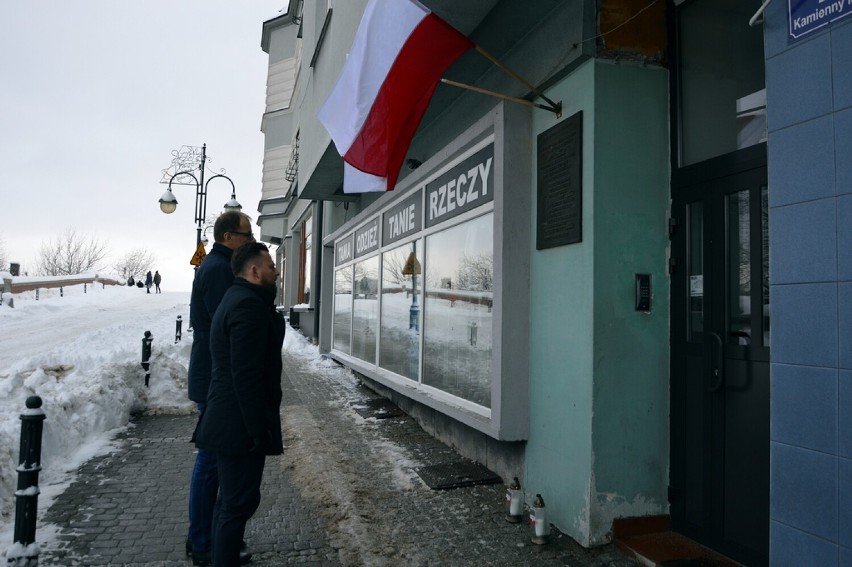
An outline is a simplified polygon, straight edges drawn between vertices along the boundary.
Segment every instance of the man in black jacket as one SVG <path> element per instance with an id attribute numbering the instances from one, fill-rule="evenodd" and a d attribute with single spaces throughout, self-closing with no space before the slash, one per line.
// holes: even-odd
<path id="1" fill-rule="evenodd" d="M 225 212 L 218 217 L 214 225 L 214 245 L 196 272 L 192 287 L 190 314 L 194 334 L 188 374 L 188 398 L 198 404 L 199 413 L 203 412 L 207 399 L 211 375 L 210 331 L 212 318 L 224 295 L 235 279 L 231 267 L 231 258 L 234 250 L 244 244 L 254 241 L 249 217 L 239 212 Z M 218 475 L 215 454 L 202 450 L 198 450 L 189 489 L 189 525 L 186 553 L 192 556 L 193 564 L 198 566 L 209 565 L 212 541 L 213 511 L 219 488 Z"/>
<path id="2" fill-rule="evenodd" d="M 219 479 L 219 494 L 214 512 L 213 531 L 213 566 L 231 566 L 239 565 L 241 544 L 247 522 L 260 504 L 260 486 L 266 455 L 280 455 L 283 451 L 280 411 L 282 396 L 280 377 L 282 369 L 281 352 L 284 336 L 284 323 L 274 304 L 276 293 L 275 283 L 278 273 L 266 246 L 261 243 L 248 243 L 234 251 L 231 262 L 236 279 L 224 296 L 213 318 L 210 333 L 210 350 L 212 357 L 212 376 L 205 409 L 199 421 L 194 438 L 198 448 L 215 453 Z"/>

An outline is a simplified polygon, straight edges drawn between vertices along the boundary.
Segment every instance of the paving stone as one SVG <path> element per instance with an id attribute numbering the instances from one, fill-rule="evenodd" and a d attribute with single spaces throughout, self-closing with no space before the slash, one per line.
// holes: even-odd
<path id="1" fill-rule="evenodd" d="M 410 469 L 462 459 L 454 450 L 425 433 L 414 420 L 404 414 L 384 419 L 363 419 L 352 406 L 365 407 L 378 397 L 341 368 L 340 375 L 318 372 L 303 360 L 284 352 L 282 419 L 285 424 L 285 455 L 268 459 L 263 477 L 261 506 L 248 525 L 246 536 L 256 567 L 302 564 L 330 566 L 345 565 L 555 565 L 624 567 L 634 565 L 611 546 L 587 550 L 557 531 L 545 547 L 530 544 L 529 525 L 504 522 L 504 485 L 473 486 L 432 492 Z M 183 553 L 187 527 L 187 490 L 195 455 L 189 438 L 195 425 L 196 415 L 137 415 L 118 438 L 114 452 L 92 459 L 80 467 L 75 481 L 56 500 L 40 521 L 58 527 L 52 542 L 42 545 L 41 566 L 123 565 L 129 567 L 169 567 L 190 565 Z"/>

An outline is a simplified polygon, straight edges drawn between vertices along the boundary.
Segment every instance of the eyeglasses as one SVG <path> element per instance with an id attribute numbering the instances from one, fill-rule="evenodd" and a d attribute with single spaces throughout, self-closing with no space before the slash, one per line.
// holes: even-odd
<path id="1" fill-rule="evenodd" d="M 240 235 L 245 237 L 248 238 L 253 238 L 253 232 L 248 232 L 232 231 L 228 231 L 232 234 Z"/>

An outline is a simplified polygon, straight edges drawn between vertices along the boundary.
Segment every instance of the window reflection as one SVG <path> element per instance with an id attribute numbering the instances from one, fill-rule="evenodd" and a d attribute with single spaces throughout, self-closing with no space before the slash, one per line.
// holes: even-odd
<path id="1" fill-rule="evenodd" d="M 419 340 L 422 276 L 421 272 L 422 242 L 416 241 L 386 252 L 383 256 L 382 289 L 381 296 L 382 305 L 381 326 L 380 367 L 417 381 L 419 373 Z"/>
<path id="2" fill-rule="evenodd" d="M 302 223 L 302 266 L 300 276 L 301 287 L 300 292 L 300 302 L 306 304 L 310 304 L 310 298 L 312 259 L 312 223 L 310 219 Z"/>
<path id="3" fill-rule="evenodd" d="M 333 331 L 333 348 L 347 354 L 350 353 L 350 340 L 351 332 L 352 312 L 353 268 L 350 266 L 345 268 L 339 269 L 335 272 L 335 293 L 334 308 Z"/>
<path id="4" fill-rule="evenodd" d="M 685 4 L 678 10 L 679 18 L 679 106 L 681 145 L 680 164 L 685 166 L 754 145 L 766 141 L 766 96 L 764 72 L 763 28 L 734 24 L 748 19 L 754 13 L 749 4 L 738 0 L 716 0 L 712 2 L 696 2 Z"/>
<path id="5" fill-rule="evenodd" d="M 362 360 L 372 363 L 376 362 L 376 343 L 378 323 L 378 279 L 379 257 L 374 256 L 354 265 L 354 278 L 352 290 L 353 297 L 352 326 L 352 355 Z"/>
<path id="6" fill-rule="evenodd" d="M 729 299 L 728 316 L 729 325 L 728 343 L 746 346 L 751 345 L 752 336 L 751 281 L 752 252 L 751 250 L 750 197 L 748 189 L 728 196 L 727 200 L 728 216 L 728 295 Z"/>
<path id="7" fill-rule="evenodd" d="M 426 238 L 425 274 L 423 383 L 483 406 L 490 407 L 491 397 L 492 320 L 493 284 L 493 214 L 490 213 L 449 229 L 433 234 Z"/>

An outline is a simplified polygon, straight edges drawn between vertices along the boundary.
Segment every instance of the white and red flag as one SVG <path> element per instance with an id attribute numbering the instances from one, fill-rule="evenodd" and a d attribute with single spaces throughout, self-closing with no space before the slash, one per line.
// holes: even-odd
<path id="1" fill-rule="evenodd" d="M 408 148 L 442 74 L 457 58 L 474 46 L 473 42 L 415 0 L 369 0 L 352 46 L 337 82 L 317 115 L 329 133 L 344 161 L 344 193 L 354 193 L 393 190 Z"/>

